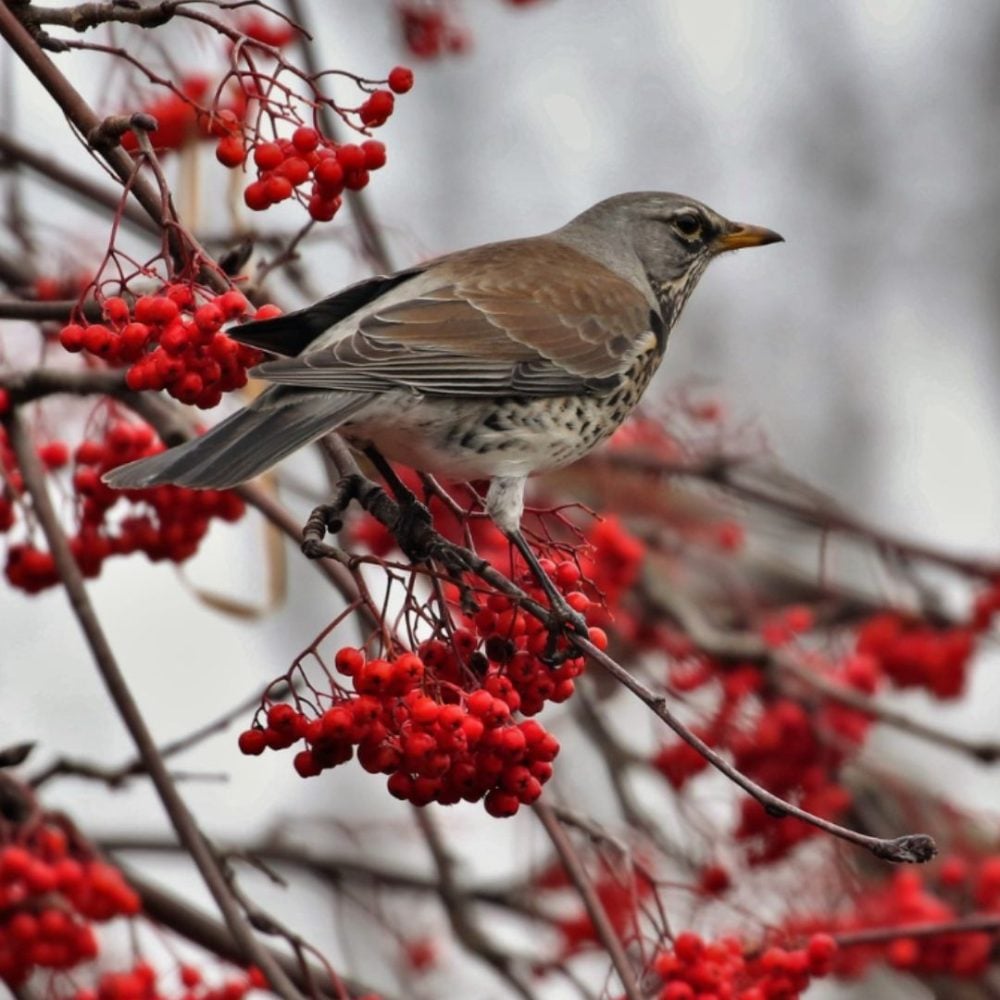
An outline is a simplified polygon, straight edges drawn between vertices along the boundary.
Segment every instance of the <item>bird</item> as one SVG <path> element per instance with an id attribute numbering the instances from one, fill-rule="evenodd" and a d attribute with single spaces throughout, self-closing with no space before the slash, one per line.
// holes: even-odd
<path id="1" fill-rule="evenodd" d="M 573 463 L 613 433 L 635 407 L 661 362 L 671 330 L 709 262 L 723 252 L 779 242 L 784 238 L 770 229 L 731 221 L 691 197 L 666 192 L 632 192 L 606 198 L 551 233 L 464 249 L 396 272 L 368 278 L 301 310 L 228 329 L 231 339 L 276 355 L 249 373 L 272 385 L 246 406 L 194 440 L 110 471 L 103 479 L 113 488 L 134 489 L 169 483 L 197 489 L 227 489 L 259 475 L 291 453 L 335 429 L 358 449 L 373 448 L 387 459 L 451 481 L 490 480 L 484 505 L 491 519 L 532 564 L 536 564 L 520 530 L 527 477 Z"/>

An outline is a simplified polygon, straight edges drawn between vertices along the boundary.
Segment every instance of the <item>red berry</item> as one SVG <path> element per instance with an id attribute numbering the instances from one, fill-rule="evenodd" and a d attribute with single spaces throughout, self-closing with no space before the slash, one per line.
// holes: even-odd
<path id="1" fill-rule="evenodd" d="M 102 311 L 104 318 L 109 322 L 116 324 L 123 324 L 128 320 L 130 312 L 128 305 L 125 300 L 119 297 L 110 297 L 104 301 Z"/>
<path id="2" fill-rule="evenodd" d="M 279 169 L 279 173 L 286 178 L 294 186 L 298 186 L 309 178 L 311 171 L 309 163 L 301 157 L 292 157 L 284 161 Z"/>
<path id="3" fill-rule="evenodd" d="M 315 221 L 322 222 L 326 222 L 332 220 L 341 206 L 341 199 L 337 197 L 330 199 L 326 199 L 318 195 L 315 195 L 309 200 L 307 208 L 309 214 Z"/>
<path id="4" fill-rule="evenodd" d="M 392 113 L 394 106 L 394 95 L 389 91 L 380 90 L 373 93 L 361 106 L 358 112 L 362 122 L 368 126 L 377 126 L 383 124 Z"/>
<path id="5" fill-rule="evenodd" d="M 239 318 L 249 311 L 249 304 L 245 296 L 240 292 L 236 290 L 230 290 L 218 297 L 215 304 L 221 309 L 223 314 L 226 319 L 230 320 Z"/>
<path id="6" fill-rule="evenodd" d="M 57 469 L 67 464 L 69 460 L 69 450 L 67 445 L 61 441 L 50 441 L 39 447 L 38 452 L 40 458 L 44 465 L 49 469 Z"/>
<path id="7" fill-rule="evenodd" d="M 271 175 L 264 183 L 267 196 L 270 203 L 276 203 L 287 199 L 293 195 L 293 187 L 292 183 L 288 178 L 277 175 Z"/>
<path id="8" fill-rule="evenodd" d="M 238 745 L 241 752 L 246 755 L 260 755 L 266 747 L 266 737 L 264 731 L 260 729 L 250 729 L 241 733 L 238 739 Z"/>
<path id="9" fill-rule="evenodd" d="M 336 154 L 336 158 L 338 162 L 345 171 L 363 169 L 365 164 L 365 156 L 364 152 L 360 146 L 355 144 L 344 144 L 337 148 Z"/>
<path id="10" fill-rule="evenodd" d="M 266 183 L 261 181 L 256 181 L 249 184 L 244 192 L 244 201 L 247 207 L 254 211 L 261 211 L 266 209 L 270 206 L 271 201 L 267 188 Z"/>
<path id="11" fill-rule="evenodd" d="M 351 169 L 345 171 L 344 180 L 345 187 L 350 190 L 360 190 L 369 184 L 369 174 L 368 170 L 362 168 L 360 169 Z"/>
<path id="12" fill-rule="evenodd" d="M 321 160 L 314 169 L 314 179 L 319 189 L 319 193 L 325 196 L 337 196 L 343 191 L 344 168 L 336 157 L 330 156 Z"/>
<path id="13" fill-rule="evenodd" d="M 355 676 L 363 666 L 365 662 L 364 654 L 358 649 L 350 647 L 345 647 L 337 652 L 335 659 L 335 667 L 339 672 L 348 676 Z"/>
<path id="14" fill-rule="evenodd" d="M 382 167 L 387 161 L 385 145 L 381 142 L 374 140 L 367 140 L 361 144 L 365 159 L 364 167 L 368 170 L 373 170 Z"/>
<path id="15" fill-rule="evenodd" d="M 85 343 L 85 328 L 78 324 L 68 324 L 61 329 L 59 336 L 60 343 L 65 350 L 75 353 L 83 351 Z"/>
<path id="16" fill-rule="evenodd" d="M 284 155 L 280 146 L 276 142 L 258 144 L 254 149 L 253 158 L 257 167 L 264 171 L 276 169 L 284 160 Z"/>
<path id="17" fill-rule="evenodd" d="M 245 155 L 245 148 L 242 138 L 236 135 L 226 135 L 219 140 L 215 150 L 216 159 L 223 165 L 230 168 L 234 168 L 242 165 Z"/>
<path id="18" fill-rule="evenodd" d="M 387 82 L 390 89 L 394 92 L 398 94 L 406 93 L 413 87 L 414 77 L 412 70 L 404 66 L 396 66 L 389 73 Z"/>
<path id="19" fill-rule="evenodd" d="M 320 136 L 316 129 L 307 126 L 303 126 L 296 129 L 292 136 L 292 143 L 297 151 L 304 154 L 311 152 L 316 149 L 319 144 Z"/>

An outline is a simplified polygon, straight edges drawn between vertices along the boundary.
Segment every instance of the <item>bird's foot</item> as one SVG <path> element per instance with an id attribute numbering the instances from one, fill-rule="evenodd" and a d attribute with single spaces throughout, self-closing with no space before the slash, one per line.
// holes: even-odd
<path id="1" fill-rule="evenodd" d="M 436 554 L 437 535 L 433 528 L 432 517 L 429 510 L 424 504 L 414 498 L 408 502 L 400 503 L 398 516 L 392 530 L 394 536 L 402 551 L 412 563 L 426 562 Z"/>
<path id="2" fill-rule="evenodd" d="M 570 632 L 584 638 L 589 637 L 589 627 L 584 616 L 569 606 L 561 594 L 555 592 L 546 622 L 549 634 L 548 642 L 540 657 L 545 664 L 552 667 L 558 666 L 567 660 L 581 655 L 575 646 L 567 640 L 566 633 Z"/>
<path id="3" fill-rule="evenodd" d="M 344 553 L 339 548 L 327 544 L 324 540 L 327 533 L 337 535 L 343 527 L 343 515 L 351 501 L 358 496 L 364 479 L 358 475 L 346 477 L 339 482 L 330 501 L 314 508 L 303 528 L 301 550 L 308 559 L 333 558 L 343 561 Z"/>

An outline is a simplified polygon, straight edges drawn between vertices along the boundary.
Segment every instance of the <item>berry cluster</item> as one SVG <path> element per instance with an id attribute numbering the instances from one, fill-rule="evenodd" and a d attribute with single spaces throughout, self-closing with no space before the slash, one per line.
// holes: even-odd
<path id="1" fill-rule="evenodd" d="M 12 987 L 20 986 L 37 967 L 64 970 L 94 958 L 99 951 L 92 922 L 105 922 L 119 916 L 134 916 L 141 909 L 137 894 L 127 885 L 118 870 L 102 861 L 55 822 L 41 822 L 28 829 L 20 829 L 18 839 L 0 848 L 0 980 Z"/>
<path id="2" fill-rule="evenodd" d="M 832 970 L 838 944 L 827 934 L 814 934 L 804 947 L 794 949 L 773 945 L 760 952 L 747 953 L 742 942 L 735 937 L 706 942 L 692 931 L 677 934 L 672 947 L 659 953 L 653 961 L 653 969 L 663 982 L 657 1000 L 701 1000 L 708 997 L 727 997 L 733 1000 L 796 1000 L 809 986 L 812 979 L 827 976 Z"/>
<path id="3" fill-rule="evenodd" d="M 457 655 L 436 640 L 421 647 L 420 654 L 404 653 L 393 660 L 367 659 L 361 651 L 348 647 L 337 652 L 336 669 L 351 680 L 355 693 L 340 691 L 327 710 L 315 718 L 285 703 L 272 704 L 266 711 L 266 726 L 242 732 L 239 743 L 244 754 L 260 754 L 265 748 L 284 749 L 304 739 L 308 747 L 295 754 L 294 765 L 300 776 L 311 777 L 351 759 L 357 747 L 358 762 L 370 773 L 387 773 L 389 793 L 417 805 L 484 800 L 486 811 L 495 816 L 510 816 L 537 799 L 551 774 L 559 743 L 535 721 L 514 722 L 512 716 L 520 701 L 511 683 L 495 669 L 488 670 L 479 687 L 468 693 L 452 682 L 444 682 L 448 658 L 458 665 Z M 432 677 L 427 664 L 438 664 L 431 695 L 424 690 Z M 453 645 L 468 648 L 468 639 L 457 633 Z"/>
<path id="4" fill-rule="evenodd" d="M 209 409 L 219 403 L 223 393 L 246 385 L 247 369 L 261 361 L 262 352 L 238 343 L 221 331 L 225 323 L 248 318 L 251 308 L 244 295 L 234 289 L 217 295 L 201 294 L 189 284 L 175 283 L 131 303 L 120 297 L 108 297 L 102 302 L 103 323 L 65 325 L 58 336 L 61 344 L 68 352 L 86 352 L 116 366 L 128 366 L 125 379 L 132 390 L 165 390 L 180 402 Z M 254 319 L 266 319 L 279 313 L 275 306 L 263 306 L 254 313 Z"/>
<path id="5" fill-rule="evenodd" d="M 77 987 L 70 992 L 58 993 L 55 1000 L 242 1000 L 251 990 L 268 988 L 266 980 L 257 967 L 251 967 L 246 973 L 234 974 L 214 986 L 204 981 L 201 971 L 192 965 L 181 965 L 177 971 L 177 987 L 171 988 L 171 984 L 146 961 L 137 961 L 128 971 L 104 972 L 93 987 Z"/>
<path id="6" fill-rule="evenodd" d="M 85 439 L 73 452 L 74 468 L 71 481 L 77 500 L 75 511 L 77 527 L 69 543 L 84 576 L 97 577 L 106 558 L 143 551 L 151 560 L 181 562 L 193 556 L 212 519 L 238 520 L 245 510 L 242 500 L 232 491 L 196 491 L 170 485 L 145 490 L 115 491 L 102 482 L 102 475 L 119 465 L 156 454 L 164 448 L 147 424 L 110 419 L 99 437 Z M 4 572 L 9 583 L 29 593 L 35 593 L 59 582 L 52 554 L 27 542 L 10 545 Z M 64 442 L 52 439 L 37 448 L 44 464 L 51 472 L 70 463 L 70 450 Z M 8 488 L 20 491 L 20 476 L 3 432 L 0 428 L 0 462 Z M 9 531 L 15 524 L 15 509 L 12 498 L 0 494 L 0 532 Z M 132 513 L 112 519 L 112 511 L 130 503 L 135 505 Z"/>
<path id="7" fill-rule="evenodd" d="M 888 613 L 872 617 L 859 629 L 856 649 L 877 661 L 880 669 L 898 688 L 921 687 L 939 699 L 954 699 L 964 691 L 967 668 L 974 650 L 974 635 L 972 629 L 961 626 L 939 627 L 920 621 L 906 621 L 899 615 Z"/>
<path id="8" fill-rule="evenodd" d="M 221 164 L 232 169 L 241 168 L 250 158 L 257 176 L 244 190 L 244 202 L 252 211 L 263 211 L 274 205 L 294 198 L 306 207 L 311 217 L 317 221 L 330 221 L 341 207 L 343 191 L 359 191 L 369 183 L 370 173 L 384 166 L 387 160 L 384 144 L 371 138 L 358 143 L 338 143 L 310 125 L 301 123 L 288 138 L 263 139 L 258 132 L 249 130 L 239 114 L 224 108 L 213 116 L 213 132 L 218 138 L 216 157 Z M 389 73 L 385 87 L 368 92 L 366 99 L 353 111 L 363 132 L 383 125 L 393 113 L 396 95 L 409 91 L 413 84 L 413 73 L 408 67 L 397 66 Z"/>
<path id="9" fill-rule="evenodd" d="M 244 190 L 244 201 L 251 210 L 261 211 L 295 196 L 306 205 L 310 216 L 317 221 L 330 221 L 341 207 L 343 190 L 359 190 L 368 184 L 370 172 L 386 165 L 385 145 L 375 140 L 367 140 L 359 144 L 347 143 L 339 145 L 325 138 L 314 128 L 301 125 L 290 138 L 258 143 L 252 147 L 252 159 L 258 175 Z M 382 124 L 392 110 L 392 94 L 388 91 L 376 91 L 361 108 L 360 114 L 367 125 Z M 242 136 L 228 135 L 219 140 L 215 156 L 226 167 L 240 167 L 247 153 Z"/>
<path id="10" fill-rule="evenodd" d="M 628 873 L 614 869 L 602 858 L 596 871 L 591 875 L 591 883 L 612 928 L 619 939 L 627 943 L 640 932 L 643 904 L 652 895 L 653 883 L 635 867 Z M 554 926 L 562 936 L 561 960 L 563 960 L 600 944 L 601 939 L 587 910 L 581 904 L 576 911 L 567 914 L 561 912 L 551 918 Z M 532 889 L 544 893 L 572 889 L 572 884 L 564 867 L 556 863 L 538 873 L 532 880 Z M 574 890 L 573 898 L 580 902 Z"/>
<path id="11" fill-rule="evenodd" d="M 717 705 L 708 721 L 694 728 L 698 735 L 713 748 L 728 753 L 737 768 L 775 794 L 795 801 L 808 811 L 833 820 L 850 806 L 850 796 L 837 777 L 847 753 L 865 738 L 869 720 L 860 712 L 829 704 L 813 716 L 796 700 L 779 696 L 766 686 L 761 671 L 751 664 L 727 669 L 703 657 L 680 662 L 671 672 L 670 685 L 674 690 L 692 691 L 712 684 L 716 689 Z M 814 827 L 796 820 L 774 821 L 756 800 L 748 798 L 741 801 L 741 817 L 735 836 L 750 846 L 749 861 L 758 864 L 782 858 L 798 843 L 816 834 Z M 651 763 L 678 790 L 708 766 L 704 758 L 686 743 L 678 742 L 663 746 Z M 854 665 L 853 658 L 828 673 L 834 679 L 857 690 L 869 691 L 870 677 Z"/>
<path id="12" fill-rule="evenodd" d="M 788 922 L 785 929 L 794 934 L 820 929 L 839 936 L 843 942 L 833 969 L 839 977 L 854 978 L 863 975 L 873 963 L 884 962 L 896 968 L 922 976 L 950 976 L 966 979 L 980 977 L 990 964 L 994 937 L 988 932 L 955 928 L 956 921 L 971 913 L 1000 914 L 1000 856 L 992 855 L 971 862 L 954 855 L 942 859 L 936 867 L 936 885 L 933 871 L 914 870 L 896 871 L 882 885 L 867 888 L 854 902 L 852 911 L 833 917 L 799 918 Z M 852 934 L 874 929 L 881 931 L 901 926 L 940 926 L 940 932 L 913 937 L 887 935 L 881 939 L 851 941 Z"/>
<path id="13" fill-rule="evenodd" d="M 389 792 L 417 804 L 484 800 L 490 814 L 506 817 L 537 798 L 550 774 L 559 743 L 535 721 L 515 722 L 513 713 L 533 717 L 549 702 L 563 702 L 573 694 L 575 678 L 584 670 L 584 657 L 572 655 L 567 636 L 551 636 L 545 624 L 499 593 L 487 593 L 473 610 L 453 582 L 440 587 L 459 627 L 421 643 L 416 654 L 405 653 L 392 659 L 367 659 L 359 650 L 343 649 L 336 655 L 336 670 L 351 679 L 353 692 L 343 689 L 327 671 L 328 688 L 315 695 L 330 707 L 320 713 L 280 703 L 266 708 L 266 722 L 242 733 L 239 746 L 248 755 L 288 747 L 302 740 L 308 745 L 295 756 L 295 768 L 306 777 L 350 760 L 355 752 L 365 770 L 389 774 Z M 578 562 L 549 549 L 557 558 L 541 558 L 542 567 L 573 609 L 591 623 L 589 638 L 597 647 L 607 648 L 607 633 L 596 622 L 610 620 L 609 599 L 618 601 L 634 580 L 644 551 L 614 519 L 594 525 Z M 484 519 L 462 520 L 453 508 L 434 496 L 430 503 L 436 526 L 447 537 L 462 538 L 466 526 L 480 555 L 495 566 L 510 563 L 510 544 L 492 523 Z M 397 544 L 391 534 L 372 518 L 364 518 L 354 527 L 354 537 L 382 556 Z M 514 578 L 537 603 L 546 604 L 545 593 L 524 566 Z M 415 474 L 403 471 L 404 481 Z"/>
<path id="14" fill-rule="evenodd" d="M 467 31 L 460 27 L 446 8 L 420 3 L 401 2 L 397 6 L 404 43 L 414 56 L 426 59 L 438 58 L 446 53 L 459 54 L 466 52 L 470 47 L 471 39 Z"/>
<path id="15" fill-rule="evenodd" d="M 283 48 L 297 38 L 299 33 L 297 28 L 283 18 L 273 17 L 269 18 L 264 16 L 258 11 L 251 10 L 237 20 L 236 28 L 248 38 L 277 49 Z"/>

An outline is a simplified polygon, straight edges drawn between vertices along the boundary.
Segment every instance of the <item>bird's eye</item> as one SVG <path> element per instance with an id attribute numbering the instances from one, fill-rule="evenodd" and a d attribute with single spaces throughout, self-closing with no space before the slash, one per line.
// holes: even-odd
<path id="1" fill-rule="evenodd" d="M 673 222 L 674 228 L 683 236 L 690 239 L 695 237 L 700 234 L 702 226 L 700 221 L 697 216 L 689 212 L 679 214 L 673 218 Z"/>

